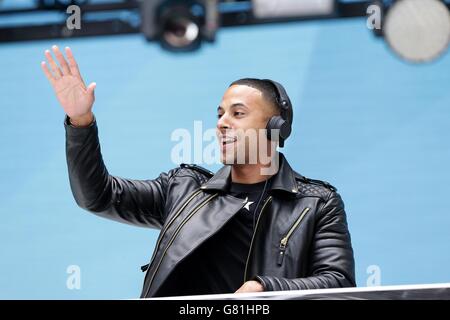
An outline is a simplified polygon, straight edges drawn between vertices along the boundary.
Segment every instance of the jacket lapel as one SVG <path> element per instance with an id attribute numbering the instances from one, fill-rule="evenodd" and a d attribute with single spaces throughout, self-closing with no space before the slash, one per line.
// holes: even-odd
<path id="1" fill-rule="evenodd" d="M 192 252 L 206 240 L 212 236 L 222 228 L 244 205 L 246 201 L 234 197 L 225 195 L 220 197 L 218 193 L 214 193 L 208 197 L 209 201 L 200 202 L 190 210 L 186 217 L 172 236 L 172 241 L 169 240 L 168 245 L 164 247 L 160 265 L 157 269 L 149 291 L 147 296 L 153 296 L 170 274 L 178 263 L 188 256 Z"/>

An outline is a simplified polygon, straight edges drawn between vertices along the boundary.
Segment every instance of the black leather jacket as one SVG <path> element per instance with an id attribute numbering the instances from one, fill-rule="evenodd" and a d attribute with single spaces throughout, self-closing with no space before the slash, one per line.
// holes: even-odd
<path id="1" fill-rule="evenodd" d="M 95 120 L 88 128 L 73 128 L 66 117 L 66 154 L 71 188 L 77 204 L 81 207 L 103 217 L 134 225 L 162 229 L 146 274 L 141 297 L 153 297 L 176 265 L 201 244 L 216 233 L 228 220 L 244 206 L 244 201 L 227 194 L 230 177 L 230 166 L 225 166 L 214 175 L 205 169 L 194 165 L 182 165 L 152 180 L 131 180 L 109 175 L 102 158 Z M 346 220 L 343 201 L 334 187 L 325 182 L 306 178 L 292 170 L 281 153 L 279 172 L 274 176 L 267 198 L 263 200 L 263 204 L 252 239 L 242 282 L 253 279 L 259 281 L 267 291 L 344 287 L 355 286 L 353 250 Z"/>

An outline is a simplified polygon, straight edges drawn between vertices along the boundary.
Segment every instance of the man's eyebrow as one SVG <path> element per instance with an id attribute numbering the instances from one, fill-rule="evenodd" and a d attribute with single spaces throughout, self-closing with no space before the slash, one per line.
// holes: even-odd
<path id="1" fill-rule="evenodd" d="M 247 108 L 248 107 L 244 104 L 239 102 L 240 103 L 233 103 L 230 108 L 241 107 Z"/>
<path id="2" fill-rule="evenodd" d="M 238 107 L 240 107 L 249 108 L 244 104 L 239 102 L 237 103 L 233 103 L 230 107 L 230 109 Z M 219 105 L 217 109 L 217 111 L 222 111 L 224 108 L 223 107 Z"/>

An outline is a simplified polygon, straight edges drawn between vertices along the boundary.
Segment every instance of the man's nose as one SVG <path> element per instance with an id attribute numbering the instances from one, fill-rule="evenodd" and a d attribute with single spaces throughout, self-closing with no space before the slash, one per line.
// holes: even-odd
<path id="1" fill-rule="evenodd" d="M 226 129 L 230 128 L 230 125 L 228 117 L 226 114 L 224 114 L 218 119 L 217 123 L 217 127 L 220 131 L 222 129 Z"/>

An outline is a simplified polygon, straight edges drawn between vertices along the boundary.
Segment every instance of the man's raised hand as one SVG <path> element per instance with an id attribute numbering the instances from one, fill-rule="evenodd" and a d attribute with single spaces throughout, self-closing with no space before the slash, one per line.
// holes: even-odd
<path id="1" fill-rule="evenodd" d="M 68 63 L 57 46 L 51 48 L 59 63 L 59 67 L 55 62 L 50 51 L 46 49 L 45 54 L 48 64 L 44 61 L 40 62 L 43 71 L 53 88 L 57 98 L 65 112 L 69 117 L 72 124 L 76 126 L 85 126 L 90 124 L 93 120 L 92 107 L 95 99 L 94 90 L 96 86 L 95 82 L 91 83 L 87 88 L 82 78 L 77 65 L 70 48 L 66 46 L 65 50 Z"/>

